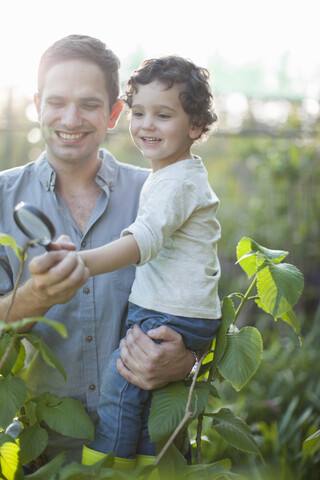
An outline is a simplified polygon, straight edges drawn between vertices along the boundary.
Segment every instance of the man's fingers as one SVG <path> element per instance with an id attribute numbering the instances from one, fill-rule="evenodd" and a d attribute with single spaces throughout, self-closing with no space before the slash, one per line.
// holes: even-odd
<path id="1" fill-rule="evenodd" d="M 61 235 L 55 242 L 51 242 L 50 245 L 50 249 L 53 250 L 60 250 L 62 249 L 71 251 L 76 250 L 76 245 L 73 243 L 68 235 Z"/>
<path id="2" fill-rule="evenodd" d="M 33 258 L 29 265 L 29 270 L 32 275 L 42 274 L 42 273 L 46 272 L 55 265 L 61 261 L 64 257 L 68 255 L 68 252 L 60 250 L 61 251 L 52 251 Z"/>
<path id="3" fill-rule="evenodd" d="M 179 333 L 172 329 L 165 326 L 162 326 L 148 331 L 147 335 L 154 340 L 170 341 L 171 342 L 180 341 L 181 337 Z"/>

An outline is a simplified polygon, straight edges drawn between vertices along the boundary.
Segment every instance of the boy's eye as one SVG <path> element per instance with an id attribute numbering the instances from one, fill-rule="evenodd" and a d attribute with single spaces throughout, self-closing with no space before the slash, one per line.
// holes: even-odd
<path id="1" fill-rule="evenodd" d="M 138 112 L 132 112 L 132 116 L 137 117 L 142 117 L 143 115 L 143 113 L 141 112 L 136 111 Z"/>
<path id="2" fill-rule="evenodd" d="M 160 113 L 159 112 L 158 117 L 162 119 L 167 119 L 171 117 L 167 114 L 161 113 Z"/>

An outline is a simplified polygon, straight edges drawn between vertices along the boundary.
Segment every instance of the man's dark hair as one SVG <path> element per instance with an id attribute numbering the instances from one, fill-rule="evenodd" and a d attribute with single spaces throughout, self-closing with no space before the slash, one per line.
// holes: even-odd
<path id="1" fill-rule="evenodd" d="M 117 100 L 119 96 L 119 72 L 120 62 L 117 56 L 101 41 L 93 37 L 82 35 L 72 34 L 57 41 L 53 44 L 45 51 L 40 60 L 38 72 L 38 88 L 40 95 L 45 83 L 45 77 L 50 68 L 56 64 L 66 61 L 73 60 L 81 60 L 93 63 L 100 67 L 103 73 L 105 80 L 111 108 Z"/>
<path id="2" fill-rule="evenodd" d="M 184 111 L 189 115 L 194 126 L 202 128 L 202 132 L 199 138 L 205 134 L 213 123 L 217 121 L 217 117 L 213 109 L 213 98 L 209 83 L 209 73 L 207 69 L 199 67 L 189 60 L 178 56 L 168 56 L 155 59 L 145 60 L 140 66 L 131 76 L 127 84 L 123 100 L 131 109 L 133 94 L 138 92 L 139 85 L 146 85 L 156 80 L 164 84 L 168 90 L 175 84 L 182 84 L 183 88 L 179 96 Z"/>

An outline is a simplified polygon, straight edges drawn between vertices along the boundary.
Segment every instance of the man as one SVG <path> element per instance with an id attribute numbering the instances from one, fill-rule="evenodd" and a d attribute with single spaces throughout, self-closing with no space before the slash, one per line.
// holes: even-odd
<path id="1" fill-rule="evenodd" d="M 27 239 L 16 227 L 12 213 L 15 205 L 21 201 L 36 205 L 50 217 L 58 235 L 67 234 L 78 250 L 91 249 L 119 237 L 120 232 L 134 220 L 137 212 L 140 190 L 148 175 L 148 171 L 117 162 L 111 154 L 99 148 L 109 128 L 114 128 L 123 106 L 119 100 L 118 59 L 102 42 L 89 36 L 71 35 L 56 42 L 45 52 L 40 61 L 38 79 L 38 92 L 34 98 L 46 150 L 36 162 L 4 172 L 0 176 L 0 231 L 13 236 L 21 246 Z M 64 323 L 68 331 L 68 339 L 63 339 L 49 327 L 38 323 L 33 328 L 60 359 L 67 373 L 67 384 L 59 373 L 47 366 L 31 347 L 27 348 L 29 367 L 22 375 L 32 393 L 38 393 L 48 390 L 58 395 L 72 397 L 82 401 L 92 419 L 97 422 L 97 407 L 102 369 L 124 333 L 123 329 L 129 294 L 134 275 L 134 266 L 112 273 L 88 279 L 88 272 L 78 255 L 72 252 L 68 237 L 61 237 L 55 248 L 65 248 L 42 254 L 41 246 L 28 250 L 28 260 L 31 277 L 26 267 L 9 320 L 26 317 L 44 316 Z M 152 332 L 150 337 L 164 341 L 157 345 L 137 327 L 121 343 L 121 359 L 118 365 L 119 371 L 126 379 L 145 389 L 159 388 L 170 381 L 184 378 L 191 369 L 194 362 L 193 354 L 185 348 L 179 335 L 168 328 L 163 327 Z M 10 247 L 0 247 L 0 318 L 3 318 L 11 299 L 11 293 L 18 273 L 19 263 Z M 78 441 L 52 435 L 47 453 L 48 460 L 62 450 L 67 450 L 69 460 L 80 460 L 81 446 Z"/>

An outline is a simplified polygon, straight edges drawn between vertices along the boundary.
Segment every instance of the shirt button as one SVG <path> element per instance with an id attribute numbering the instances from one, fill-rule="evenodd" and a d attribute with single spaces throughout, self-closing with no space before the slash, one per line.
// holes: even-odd
<path id="1" fill-rule="evenodd" d="M 89 335 L 86 337 L 86 341 L 88 342 L 91 342 L 93 338 L 91 335 Z"/>
<path id="2" fill-rule="evenodd" d="M 84 239 L 81 243 L 81 247 L 85 247 L 86 246 L 86 242 Z"/>
<path id="3" fill-rule="evenodd" d="M 89 294 L 90 292 L 90 288 L 86 287 L 84 289 L 83 287 L 83 291 L 85 294 Z"/>
<path id="4" fill-rule="evenodd" d="M 89 387 L 90 390 L 93 391 L 97 388 L 96 387 L 94 384 L 91 384 Z"/>

